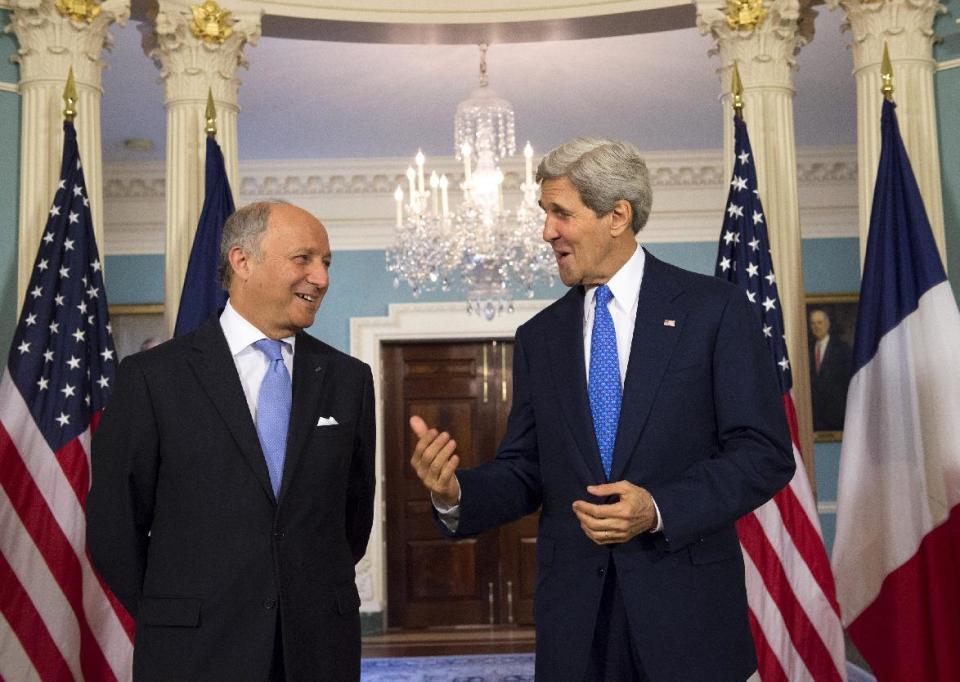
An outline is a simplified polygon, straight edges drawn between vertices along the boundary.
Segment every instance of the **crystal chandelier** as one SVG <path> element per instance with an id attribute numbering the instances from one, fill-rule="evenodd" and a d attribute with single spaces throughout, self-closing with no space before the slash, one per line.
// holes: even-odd
<path id="1" fill-rule="evenodd" d="M 486 44 L 481 44 L 480 87 L 458 106 L 455 121 L 455 154 L 463 163 L 462 199 L 459 205 L 451 207 L 448 198 L 449 179 L 433 171 L 425 183 L 425 156 L 418 151 L 415 167 L 407 167 L 407 192 L 399 185 L 396 190 L 396 243 L 386 254 L 387 269 L 395 274 L 394 287 L 406 281 L 416 298 L 423 291 L 465 289 L 468 312 L 492 320 L 498 312 L 513 312 L 513 296 L 533 297 L 536 284 L 554 284 L 554 258 L 540 234 L 544 215 L 538 204 L 532 170 L 533 149 L 528 142 L 525 148 L 525 178 L 520 187 L 524 196 L 515 209 L 505 208 L 503 194 L 504 175 L 497 163 L 515 152 L 514 114 L 511 104 L 488 87 L 486 68 Z"/>

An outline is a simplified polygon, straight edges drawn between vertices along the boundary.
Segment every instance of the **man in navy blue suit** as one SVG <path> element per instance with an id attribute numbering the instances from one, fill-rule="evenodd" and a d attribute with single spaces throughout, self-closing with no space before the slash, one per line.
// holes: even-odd
<path id="1" fill-rule="evenodd" d="M 650 216 L 650 176 L 638 151 L 629 143 L 581 137 L 551 151 L 536 171 L 546 217 L 542 237 L 551 244 L 567 294 L 518 329 L 514 346 L 513 403 L 506 433 L 495 459 L 471 470 L 459 470 L 455 441 L 415 416 L 409 421 L 419 439 L 410 463 L 432 496 L 442 531 L 455 538 L 469 537 L 542 509 L 537 543 L 538 577 L 535 605 L 538 680 L 744 680 L 757 669 L 748 621 L 743 561 L 734 522 L 770 498 L 793 476 L 794 464 L 772 358 L 763 343 L 758 313 L 734 285 L 668 265 L 637 246 L 636 235 Z"/>

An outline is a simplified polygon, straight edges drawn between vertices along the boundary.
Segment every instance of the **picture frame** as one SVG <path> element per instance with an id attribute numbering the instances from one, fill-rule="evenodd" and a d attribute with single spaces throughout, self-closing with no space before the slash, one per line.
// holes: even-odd
<path id="1" fill-rule="evenodd" d="M 826 293 L 806 295 L 805 301 L 811 394 L 815 442 L 837 442 L 842 440 L 847 391 L 852 369 L 852 352 L 858 312 L 859 298 L 858 293 Z M 828 335 L 830 339 L 817 350 L 818 341 Z"/>
<path id="2" fill-rule="evenodd" d="M 163 304 L 120 304 L 108 306 L 112 332 L 118 361 L 127 356 L 158 344 L 167 338 Z"/>

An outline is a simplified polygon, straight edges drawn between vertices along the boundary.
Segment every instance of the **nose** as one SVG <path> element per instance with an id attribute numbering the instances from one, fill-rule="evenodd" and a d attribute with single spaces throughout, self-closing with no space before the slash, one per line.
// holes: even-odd
<path id="1" fill-rule="evenodd" d="M 329 270 L 327 265 L 321 261 L 317 261 L 309 270 L 307 276 L 307 282 L 321 290 L 326 290 L 329 284 Z"/>
<path id="2" fill-rule="evenodd" d="M 549 243 L 553 241 L 559 237 L 559 234 L 553 225 L 553 221 L 550 215 L 548 213 L 544 219 L 544 223 L 542 235 L 543 240 Z"/>

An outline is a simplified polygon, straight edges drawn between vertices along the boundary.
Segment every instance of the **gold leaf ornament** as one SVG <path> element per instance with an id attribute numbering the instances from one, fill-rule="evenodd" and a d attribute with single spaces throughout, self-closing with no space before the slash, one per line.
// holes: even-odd
<path id="1" fill-rule="evenodd" d="M 231 12 L 220 8 L 218 4 L 212 0 L 207 0 L 201 5 L 192 6 L 193 20 L 190 26 L 192 32 L 195 37 L 209 43 L 222 44 L 233 32 L 229 25 Z"/>
<path id="2" fill-rule="evenodd" d="M 89 23 L 100 13 L 101 9 L 98 2 L 94 0 L 56 0 L 55 6 L 60 15 L 78 22 Z"/>
<path id="3" fill-rule="evenodd" d="M 767 11 L 764 6 L 763 0 L 727 0 L 727 22 L 730 28 L 736 30 L 747 30 L 752 29 L 761 24 L 767 15 Z"/>

